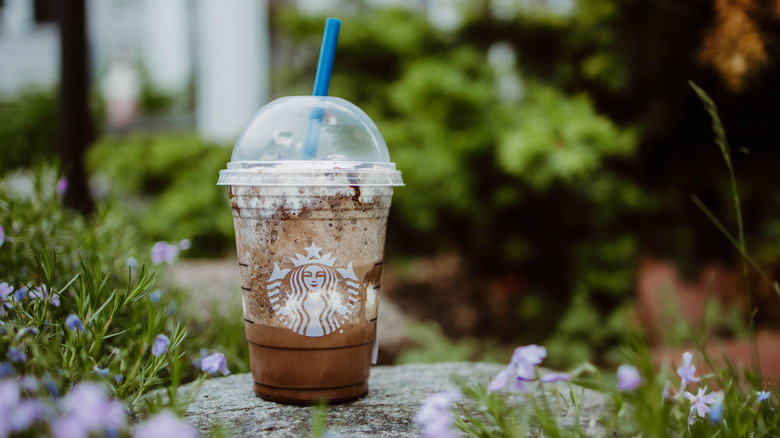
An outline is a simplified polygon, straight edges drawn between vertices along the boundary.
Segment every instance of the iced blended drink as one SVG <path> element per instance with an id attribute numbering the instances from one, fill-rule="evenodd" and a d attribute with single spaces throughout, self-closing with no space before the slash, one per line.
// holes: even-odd
<path id="1" fill-rule="evenodd" d="M 318 400 L 341 401 L 357 398 L 367 393 L 369 368 L 376 355 L 377 308 L 380 291 L 387 218 L 394 186 L 402 185 L 400 174 L 389 160 L 385 143 L 372 121 L 357 107 L 342 99 L 331 97 L 294 97 L 275 100 L 257 113 L 237 142 L 228 169 L 221 171 L 219 184 L 227 185 L 233 213 L 240 270 L 244 317 L 255 393 L 265 399 L 294 403 L 304 403 Z M 316 156 L 310 160 L 300 160 L 305 143 L 311 139 L 311 113 L 322 118 Z"/>

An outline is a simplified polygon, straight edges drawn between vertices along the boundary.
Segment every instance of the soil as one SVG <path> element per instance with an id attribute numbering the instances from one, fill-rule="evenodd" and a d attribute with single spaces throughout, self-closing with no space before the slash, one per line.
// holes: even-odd
<path id="1" fill-rule="evenodd" d="M 524 328 L 518 317 L 517 301 L 522 279 L 511 273 L 498 278 L 489 278 L 470 271 L 460 257 L 451 253 L 443 253 L 433 257 L 416 259 L 404 270 L 390 259 L 386 264 L 383 282 L 383 293 L 400 307 L 405 314 L 422 321 L 433 320 L 441 326 L 443 333 L 452 338 L 475 337 L 489 337 L 504 342 L 514 342 Z"/>

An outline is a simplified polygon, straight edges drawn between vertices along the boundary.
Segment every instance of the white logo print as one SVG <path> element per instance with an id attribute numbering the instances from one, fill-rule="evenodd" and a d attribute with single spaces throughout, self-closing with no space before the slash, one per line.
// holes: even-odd
<path id="1" fill-rule="evenodd" d="M 273 272 L 268 280 L 267 293 L 274 313 L 285 326 L 296 333 L 309 337 L 325 336 L 336 331 L 343 332 L 340 328 L 351 316 L 359 297 L 359 284 L 350 261 L 346 269 L 332 268 L 337 258 L 331 258 L 331 253 L 320 256 L 321 249 L 312 243 L 305 256 L 296 253 L 297 258 L 291 258 L 294 269 L 282 269 L 275 262 Z"/>

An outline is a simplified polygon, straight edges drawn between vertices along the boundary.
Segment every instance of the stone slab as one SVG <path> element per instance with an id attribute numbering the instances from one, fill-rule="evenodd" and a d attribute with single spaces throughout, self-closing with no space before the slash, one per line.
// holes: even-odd
<path id="1" fill-rule="evenodd" d="M 435 392 L 456 389 L 450 378 L 454 375 L 466 378 L 470 382 L 487 384 L 505 365 L 482 363 L 437 363 L 373 367 L 369 381 L 369 394 L 364 398 L 351 402 L 330 406 L 327 414 L 330 431 L 337 432 L 346 437 L 418 437 L 421 429 L 413 423 L 414 415 L 424 400 Z M 250 374 L 239 374 L 221 378 L 213 378 L 204 382 L 195 400 L 188 408 L 187 421 L 204 434 L 219 424 L 228 430 L 230 436 L 250 436 L 279 438 L 307 436 L 314 407 L 287 405 L 266 401 L 255 396 L 253 392 L 253 380 Z M 604 408 L 604 397 L 592 391 L 586 391 L 580 422 L 592 429 L 599 412 Z M 561 409 L 562 424 L 572 423 L 574 413 Z"/>

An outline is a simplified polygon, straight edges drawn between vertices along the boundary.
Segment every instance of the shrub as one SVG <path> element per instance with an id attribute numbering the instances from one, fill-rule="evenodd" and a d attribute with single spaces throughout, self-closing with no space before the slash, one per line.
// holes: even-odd
<path id="1" fill-rule="evenodd" d="M 51 159 L 56 155 L 56 149 L 58 118 L 56 93 L 49 90 L 32 90 L 23 93 L 15 99 L 8 101 L 0 102 L 0 157 L 0 176 L 15 168 L 26 167 L 32 167 L 33 163 Z"/>
<path id="2" fill-rule="evenodd" d="M 15 422 L 9 426 L 5 416 L 0 423 L 0 432 L 24 432 L 31 436 L 44 436 L 49 429 L 57 436 L 68 435 L 69 427 L 87 428 L 87 432 L 109 433 L 126 427 L 124 408 L 113 409 L 112 397 L 124 402 L 132 415 L 142 416 L 167 406 L 183 415 L 186 398 L 175 391 L 180 384 L 204 375 L 185 353 L 205 346 L 196 337 L 186 341 L 187 330 L 176 318 L 186 316 L 176 312 L 175 302 L 154 290 L 158 275 L 146 269 L 153 265 L 149 247 L 123 216 L 102 204 L 94 217 L 86 218 L 61 206 L 61 192 L 56 174 L 50 167 L 37 168 L 35 175 L 16 173 L 0 182 L 0 385 L 3 389 L 3 409 L 11 409 Z M 107 417 L 79 411 L 85 397 L 95 404 L 93 409 L 106 409 Z M 154 389 L 166 389 L 167 400 L 147 396 Z M 17 406 L 5 406 L 14 393 L 23 401 Z M 91 416 L 92 422 L 80 421 L 83 415 Z M 164 273 L 162 265 L 154 270 Z"/>
<path id="3" fill-rule="evenodd" d="M 88 164 L 96 184 L 115 197 L 114 207 L 131 217 L 143 235 L 155 240 L 177 240 L 187 238 L 192 241 L 193 255 L 219 255 L 231 251 L 234 246 L 232 217 L 225 187 L 216 186 L 218 174 L 230 159 L 231 148 L 205 143 L 192 134 L 158 134 L 115 138 L 105 137 L 91 148 L 88 157 Z"/>

